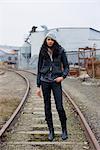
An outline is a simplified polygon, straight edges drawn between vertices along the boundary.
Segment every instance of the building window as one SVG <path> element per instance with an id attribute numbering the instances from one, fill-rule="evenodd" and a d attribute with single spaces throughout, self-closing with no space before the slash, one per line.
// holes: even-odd
<path id="1" fill-rule="evenodd" d="M 19 58 L 15 57 L 15 61 L 19 60 L 17 59 Z"/>
<path id="2" fill-rule="evenodd" d="M 11 60 L 11 56 L 10 57 L 9 55 L 8 60 Z"/>

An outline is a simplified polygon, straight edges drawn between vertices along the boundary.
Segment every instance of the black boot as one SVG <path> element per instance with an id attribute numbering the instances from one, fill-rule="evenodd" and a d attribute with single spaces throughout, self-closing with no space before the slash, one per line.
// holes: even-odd
<path id="1" fill-rule="evenodd" d="M 67 127 L 67 119 L 66 119 L 62 121 L 61 119 L 62 132 L 61 136 L 62 140 L 66 140 L 68 138 Z"/>
<path id="2" fill-rule="evenodd" d="M 58 112 L 61 124 L 62 130 L 61 138 L 64 140 L 66 140 L 68 138 L 67 129 L 67 120 L 66 115 L 64 109 L 60 110 L 58 110 Z"/>
<path id="3" fill-rule="evenodd" d="M 49 141 L 53 141 L 54 137 L 54 132 L 53 123 L 52 119 L 47 119 L 47 123 L 49 131 L 48 139 Z"/>
<path id="4" fill-rule="evenodd" d="M 49 132 L 48 139 L 49 141 L 53 141 L 54 137 L 54 129 L 50 129 Z"/>
<path id="5" fill-rule="evenodd" d="M 61 136 L 62 140 L 66 140 L 68 137 L 67 130 L 65 128 L 63 131 L 62 129 L 62 132 Z"/>

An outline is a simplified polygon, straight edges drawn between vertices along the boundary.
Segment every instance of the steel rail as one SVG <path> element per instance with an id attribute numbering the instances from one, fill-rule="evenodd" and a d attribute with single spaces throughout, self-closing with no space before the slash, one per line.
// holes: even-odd
<path id="1" fill-rule="evenodd" d="M 14 72 L 20 75 L 26 82 L 27 88 L 23 97 L 20 103 L 14 112 L 9 119 L 3 126 L 0 131 L 0 139 L 2 136 L 11 124 L 21 109 L 28 95 L 30 87 L 29 82 L 29 81 L 26 77 L 14 70 L 9 69 L 9 70 Z"/>
<path id="2" fill-rule="evenodd" d="M 64 96 L 68 98 L 70 102 L 73 106 L 75 109 L 75 110 L 79 116 L 80 119 L 82 124 L 83 125 L 85 130 L 86 136 L 88 136 L 89 140 L 90 140 L 90 144 L 92 144 L 92 147 L 96 150 L 100 150 L 100 146 L 94 134 L 91 129 L 84 116 L 81 111 L 72 99 L 70 95 L 63 89 L 63 94 L 66 95 Z"/>
<path id="3" fill-rule="evenodd" d="M 64 96 L 65 94 L 65 98 L 66 96 L 70 102 L 79 116 L 80 119 L 83 127 L 84 127 L 85 131 L 86 137 L 89 138 L 90 143 L 92 147 L 96 150 L 100 150 L 100 146 L 94 134 L 91 129 L 84 116 L 81 111 L 72 99 L 70 95 L 63 89 L 63 91 L 62 89 Z M 36 73 L 33 72 L 28 70 L 24 70 L 31 73 L 36 76 Z"/>

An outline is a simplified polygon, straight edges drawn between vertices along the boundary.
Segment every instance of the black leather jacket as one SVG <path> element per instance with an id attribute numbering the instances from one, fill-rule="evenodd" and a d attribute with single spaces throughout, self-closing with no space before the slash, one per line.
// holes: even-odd
<path id="1" fill-rule="evenodd" d="M 61 76 L 64 78 L 68 75 L 69 69 L 69 67 L 65 51 L 64 50 L 62 47 L 60 47 L 58 56 L 53 58 L 53 60 L 52 62 L 49 55 L 47 52 L 48 57 L 45 59 L 41 54 L 41 53 L 39 54 L 38 65 L 37 80 L 37 87 L 40 87 L 41 83 L 41 76 L 44 77 L 46 77 L 49 72 L 53 73 L 52 74 L 52 78 L 54 79 L 58 77 L 62 77 Z"/>

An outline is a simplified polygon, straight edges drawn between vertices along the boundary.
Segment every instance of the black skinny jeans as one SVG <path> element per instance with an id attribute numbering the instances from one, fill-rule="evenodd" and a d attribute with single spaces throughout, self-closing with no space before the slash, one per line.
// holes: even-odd
<path id="1" fill-rule="evenodd" d="M 52 114 L 51 109 L 51 89 L 53 92 L 53 94 L 56 106 L 57 111 L 59 115 L 59 117 L 61 124 L 62 130 L 66 129 L 66 118 L 67 120 L 66 115 L 63 107 L 62 96 L 62 88 L 61 83 L 51 82 L 53 83 L 43 82 L 42 80 L 41 84 L 44 100 L 45 116 L 49 129 L 49 130 L 53 128 Z"/>

